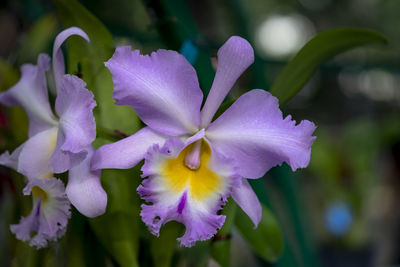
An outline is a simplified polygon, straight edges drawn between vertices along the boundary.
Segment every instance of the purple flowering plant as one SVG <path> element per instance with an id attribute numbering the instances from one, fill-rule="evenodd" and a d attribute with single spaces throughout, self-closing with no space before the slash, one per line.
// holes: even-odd
<path id="1" fill-rule="evenodd" d="M 92 110 L 96 105 L 93 94 L 85 88 L 86 84 L 78 76 L 65 74 L 61 45 L 70 35 L 78 35 L 89 41 L 88 35 L 79 28 L 73 27 L 60 33 L 54 42 L 52 65 L 52 73 L 57 91 L 55 106 L 56 116 L 51 110 L 45 76 L 49 68 L 50 58 L 44 54 L 39 55 L 37 65 L 24 64 L 21 69 L 22 77 L 17 84 L 0 95 L 0 102 L 6 106 L 21 105 L 29 117 L 29 139 L 10 154 L 6 152 L 1 155 L 0 164 L 13 168 L 27 178 L 24 194 L 33 196 L 33 207 L 30 216 L 21 219 L 19 225 L 11 225 L 11 231 L 20 239 L 38 247 L 45 247 L 48 241 L 57 239 L 64 234 L 70 214 L 69 202 L 73 204 L 81 213 L 89 217 L 95 217 L 105 212 L 107 196 L 100 183 L 100 170 L 107 168 L 127 169 L 133 167 L 143 160 L 142 174 L 143 180 L 137 191 L 146 204 L 142 204 L 141 217 L 151 233 L 158 236 L 162 225 L 172 220 L 185 224 L 186 232 L 179 239 L 181 244 L 189 247 L 200 241 L 211 239 L 224 224 L 225 216 L 218 213 L 230 196 L 247 213 L 256 228 L 261 219 L 262 211 L 260 202 L 246 179 L 261 178 L 271 167 L 287 162 L 294 169 L 306 167 L 309 161 L 315 125 L 307 120 L 297 125 L 289 116 L 283 117 L 276 98 L 264 90 L 256 89 L 244 94 L 218 118 L 213 120 L 214 115 L 238 78 L 254 61 L 254 52 L 251 46 L 244 38 L 232 36 L 218 51 L 218 67 L 212 87 L 203 107 L 202 103 L 203 97 L 194 68 L 181 54 L 170 50 L 159 50 L 149 55 L 141 55 L 139 50 L 132 51 L 130 47 L 118 47 L 112 57 L 105 64 L 112 74 L 114 86 L 113 97 L 118 105 L 130 105 L 147 126 L 132 135 L 114 143 L 103 145 L 95 151 L 91 145 L 96 136 L 96 127 Z M 53 174 L 69 171 L 69 179 L 66 187 Z M 31 232 L 38 233 L 31 239 Z"/>
<path id="2" fill-rule="evenodd" d="M 26 217 L 22 218 L 19 224 L 11 226 L 11 231 L 21 240 L 26 241 L 30 240 L 30 244 L 39 248 L 47 246 L 48 241 L 58 240 L 65 232 L 68 220 L 70 216 L 70 202 L 82 213 L 89 217 L 93 217 L 104 214 L 107 202 L 107 196 L 100 183 L 100 171 L 90 171 L 90 160 L 94 150 L 91 144 L 96 136 L 96 127 L 92 111 L 96 104 L 93 98 L 93 94 L 85 88 L 85 82 L 76 76 L 65 74 L 64 60 L 61 48 L 62 43 L 71 35 L 78 35 L 89 41 L 88 36 L 80 28 L 72 27 L 61 32 L 56 38 L 53 48 L 52 71 L 57 91 L 57 97 L 55 103 L 55 109 L 57 116 L 52 112 L 49 101 L 46 74 L 50 66 L 50 57 L 44 53 L 38 56 L 37 65 L 25 64 L 21 67 L 21 78 L 13 87 L 0 94 L 0 103 L 9 106 L 22 106 L 29 117 L 29 139 L 17 148 L 11 154 L 7 151 L 0 155 L 0 164 L 14 169 L 26 177 L 27 184 L 23 191 L 24 195 L 32 195 L 33 205 L 31 213 Z M 54 177 L 54 173 L 61 173 L 69 171 L 69 178 L 66 188 L 61 180 Z"/>
<path id="3" fill-rule="evenodd" d="M 113 76 L 114 88 L 113 97 L 118 105 L 130 105 L 147 126 L 136 133 L 117 142 L 100 147 L 93 156 L 91 164 L 93 170 L 108 168 L 131 168 L 144 159 L 142 184 L 137 191 L 143 199 L 150 204 L 142 204 L 141 218 L 152 233 L 158 235 L 162 225 L 172 220 L 183 223 L 187 231 L 179 240 L 183 246 L 192 246 L 197 241 L 210 239 L 224 223 L 225 216 L 217 214 L 229 196 L 247 213 L 256 228 L 261 218 L 261 205 L 246 179 L 261 178 L 272 167 L 286 162 L 294 169 L 306 167 L 309 161 L 315 125 L 308 121 L 302 121 L 299 125 L 288 116 L 284 119 L 276 98 L 266 91 L 257 89 L 245 93 L 220 116 L 212 122 L 216 111 L 238 78 L 254 60 L 254 53 L 250 44 L 244 38 L 233 36 L 218 50 L 218 67 L 212 87 L 202 109 L 203 94 L 200 88 L 195 70 L 185 58 L 175 51 L 159 50 L 149 55 L 141 55 L 139 50 L 131 51 L 131 47 L 118 47 L 113 56 L 106 64 Z"/>
<path id="4" fill-rule="evenodd" d="M 238 216 L 223 209 L 229 204 L 239 207 L 247 216 L 248 223 L 242 233 L 258 255 L 268 260 L 275 261 L 283 250 L 280 242 L 274 256 L 264 256 L 273 250 L 264 218 L 273 214 L 260 201 L 249 180 L 260 179 L 272 168 L 285 163 L 294 171 L 309 164 L 316 125 L 305 119 L 297 123 L 290 115 L 284 116 L 278 102 L 286 101 L 298 92 L 315 69 L 329 57 L 305 57 L 300 54 L 308 50 L 318 53 L 313 47 L 305 47 L 277 80 L 283 89 L 290 91 L 286 94 L 277 86 L 272 88 L 271 93 L 263 89 L 254 89 L 244 93 L 222 112 L 221 105 L 239 78 L 254 61 L 255 56 L 251 44 L 242 37 L 232 36 L 218 49 L 216 72 L 209 92 L 205 100 L 199 81 L 196 69 L 179 52 L 163 49 L 147 54 L 130 46 L 118 46 L 110 52 L 108 45 L 113 42 L 111 36 L 99 21 L 94 21 L 90 14 L 74 1 L 70 1 L 75 11 L 66 18 L 75 18 L 74 26 L 60 32 L 55 39 L 51 58 L 45 54 L 38 55 L 36 64 L 24 64 L 21 68 L 21 77 L 15 85 L 0 93 L 0 104 L 7 106 L 22 106 L 29 119 L 28 139 L 10 153 L 6 151 L 0 155 L 0 164 L 13 169 L 24 177 L 25 186 L 21 192 L 32 197 L 32 211 L 10 226 L 11 232 L 19 239 L 37 248 L 47 247 L 53 241 L 59 241 L 67 232 L 68 221 L 76 211 L 91 219 L 85 219 L 112 259 L 122 266 L 138 266 L 138 240 L 146 239 L 150 244 L 154 259 L 166 257 L 167 251 L 170 262 L 176 243 L 181 247 L 193 247 L 201 241 L 218 240 L 225 224 L 229 236 L 232 231 L 229 220 Z M 114 135 L 121 129 L 107 129 L 108 125 L 103 125 L 105 115 L 117 121 L 136 119 L 120 113 L 107 114 L 104 100 L 98 92 L 106 88 L 113 91 L 106 101 L 115 101 L 116 106 L 130 106 L 144 125 L 125 135 Z M 83 75 L 66 74 L 77 58 L 83 62 Z M 363 43 L 337 44 L 336 54 Z M 185 230 L 173 232 L 166 224 L 172 221 L 180 223 Z M 68 57 L 65 63 L 61 46 L 67 40 L 76 46 L 67 47 Z M 126 183 L 119 184 L 119 178 L 125 176 L 137 185 L 126 188 Z M 112 172 L 104 169 L 133 169 L 140 168 L 141 173 L 117 171 Z M 281 243 L 282 235 L 274 218 L 273 223 Z M 245 232 L 258 234 L 255 243 Z M 54 81 L 55 92 L 49 90 L 48 81 Z M 65 172 L 69 175 L 65 187 L 62 177 Z M 293 89 L 284 83 L 295 80 Z M 55 97 L 55 102 L 49 101 L 49 92 Z M 301 66 L 309 68 L 303 76 Z M 299 57 L 308 64 L 298 64 Z M 136 197 L 141 200 L 126 203 Z M 213 249 L 211 242 L 203 242 Z M 83 47 L 89 50 L 77 51 Z"/>

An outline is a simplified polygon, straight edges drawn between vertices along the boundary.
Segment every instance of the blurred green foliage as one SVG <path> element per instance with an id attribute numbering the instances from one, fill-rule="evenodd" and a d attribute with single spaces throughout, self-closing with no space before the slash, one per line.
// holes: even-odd
<path id="1" fill-rule="evenodd" d="M 321 64 L 339 54 L 356 47 L 371 43 L 387 43 L 386 37 L 374 31 L 362 29 L 350 28 L 342 28 L 340 29 L 334 29 L 319 33 L 305 45 L 285 67 L 281 72 L 272 85 L 270 92 L 279 99 L 281 105 L 282 105 L 289 101 L 297 92 L 301 90 Z"/>

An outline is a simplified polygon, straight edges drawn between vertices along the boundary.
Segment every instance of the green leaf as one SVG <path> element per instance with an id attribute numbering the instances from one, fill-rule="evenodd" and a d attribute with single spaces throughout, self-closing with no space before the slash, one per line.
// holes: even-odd
<path id="1" fill-rule="evenodd" d="M 8 64 L 8 62 L 0 58 L 0 92 L 8 89 L 12 86 L 18 81 L 19 77 L 19 73 Z"/>
<path id="2" fill-rule="evenodd" d="M 158 267 L 167 267 L 172 266 L 172 260 L 177 243 L 176 239 L 183 234 L 184 229 L 183 225 L 177 222 L 170 222 L 163 226 L 160 233 L 159 238 L 153 235 L 150 237 L 151 241 L 151 252 L 153 260 L 153 266 Z"/>
<path id="3" fill-rule="evenodd" d="M 55 36 L 56 31 L 58 24 L 56 17 L 52 14 L 48 14 L 40 17 L 35 23 L 29 31 L 20 48 L 18 52 L 18 62 L 24 63 L 29 62 L 36 62 L 36 59 L 39 53 L 47 52 L 48 48 L 52 46 Z"/>
<path id="4" fill-rule="evenodd" d="M 236 212 L 237 206 L 233 200 L 233 199 L 229 198 L 226 205 L 221 213 L 226 216 L 226 218 L 223 227 L 219 230 L 212 243 L 211 248 L 211 255 L 221 267 L 230 267 L 230 260 L 231 238 L 231 233 L 233 225 Z"/>
<path id="5" fill-rule="evenodd" d="M 5 140 L 0 148 L 6 150 L 12 150 L 18 145 L 26 141 L 27 137 L 28 129 L 28 119 L 26 114 L 22 107 L 18 106 L 14 106 L 7 109 L 7 113 L 9 117 L 8 121 L 9 125 L 9 130 L 1 132 L 0 137 Z M 9 65 L 7 61 L 0 59 L 0 92 L 8 89 L 16 84 L 20 76 L 18 72 Z"/>
<path id="6" fill-rule="evenodd" d="M 386 37 L 372 30 L 352 28 L 340 28 L 338 29 L 328 30 L 318 34 L 305 45 L 285 67 L 281 72 L 273 84 L 270 91 L 272 95 L 276 96 L 278 98 L 281 105 L 285 104 L 288 101 L 302 88 L 311 77 L 316 70 L 322 63 L 339 54 L 351 49 L 364 45 L 372 43 L 387 43 Z"/>
<path id="7" fill-rule="evenodd" d="M 138 117 L 131 107 L 127 106 L 116 106 L 112 97 L 113 85 L 110 72 L 103 64 L 114 54 L 114 42 L 112 36 L 102 23 L 98 19 L 75 0 L 54 0 L 58 13 L 66 27 L 77 26 L 86 32 L 91 42 L 87 42 L 83 39 L 77 36 L 71 36 L 68 40 L 68 72 L 74 74 L 79 73 L 84 81 L 87 83 L 87 88 L 93 91 L 98 105 L 95 111 L 96 123 L 104 128 L 117 129 L 128 133 L 132 133 L 138 129 L 140 125 Z"/>
<path id="8" fill-rule="evenodd" d="M 102 184 L 108 196 L 108 200 L 107 209 L 105 214 L 96 218 L 89 220 L 91 226 L 103 245 L 122 267 L 129 266 L 138 266 L 137 258 L 139 231 L 139 200 L 136 191 L 139 182 L 138 167 L 131 170 L 102 170 Z"/>
<path id="9" fill-rule="evenodd" d="M 262 204 L 262 218 L 260 223 L 256 229 L 254 229 L 254 225 L 245 213 L 239 208 L 236 210 L 237 214 L 235 217 L 235 226 L 239 231 L 252 248 L 256 254 L 267 261 L 271 262 L 275 262 L 279 258 L 283 251 L 283 237 L 280 228 L 276 219 L 270 210 Z"/>
<path id="10" fill-rule="evenodd" d="M 109 129 L 116 129 L 121 131 L 127 134 L 131 134 L 140 128 L 141 124 L 139 118 L 136 113 L 131 106 L 118 106 L 114 104 L 114 99 L 112 98 L 113 86 L 111 74 L 107 68 L 103 67 L 96 77 L 95 82 L 95 88 L 99 89 L 95 93 L 96 100 L 98 104 L 96 120 L 97 124 Z"/>
<path id="11" fill-rule="evenodd" d="M 209 240 L 205 240 L 207 241 L 200 241 L 196 242 L 195 246 L 191 247 L 190 248 L 186 247 L 181 248 L 180 253 L 180 257 L 181 255 L 179 262 L 183 262 L 182 266 L 201 267 L 207 266 L 209 262 L 210 254 L 210 245 L 211 241 Z"/>

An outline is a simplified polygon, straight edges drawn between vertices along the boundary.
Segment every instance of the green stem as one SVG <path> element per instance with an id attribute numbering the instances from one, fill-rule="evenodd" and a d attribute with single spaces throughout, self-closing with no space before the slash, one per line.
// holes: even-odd
<path id="1" fill-rule="evenodd" d="M 127 137 L 128 135 L 122 131 L 117 129 L 113 130 L 99 126 L 97 125 L 96 129 L 98 137 L 100 137 L 113 141 L 117 141 Z"/>

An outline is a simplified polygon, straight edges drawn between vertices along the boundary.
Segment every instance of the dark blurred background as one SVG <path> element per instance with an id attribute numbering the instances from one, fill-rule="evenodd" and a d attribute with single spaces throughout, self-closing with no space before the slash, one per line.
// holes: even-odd
<path id="1" fill-rule="evenodd" d="M 264 178 L 272 208 L 278 217 L 286 237 L 285 252 L 276 266 L 400 266 L 400 123 L 400 0 L 293 0 L 171 1 L 161 8 L 151 0 L 80 0 L 82 4 L 103 22 L 113 35 L 117 45 L 129 44 L 148 53 L 161 47 L 183 51 L 197 59 L 196 64 L 211 68 L 217 49 L 232 35 L 239 35 L 249 40 L 256 50 L 256 61 L 236 85 L 230 97 L 235 98 L 245 91 L 254 88 L 268 89 L 284 65 L 315 33 L 336 27 L 349 26 L 373 29 L 385 35 L 390 42 L 387 46 L 369 46 L 356 49 L 336 57 L 322 66 L 299 94 L 283 107 L 284 114 L 291 114 L 297 120 L 307 119 L 316 123 L 318 127 L 309 167 L 293 174 L 275 169 Z M 34 62 L 38 53 L 51 51 L 53 39 L 62 27 L 52 2 L 41 0 L 1 0 L 0 5 L 0 70 L 0 89 L 5 90 L 17 80 L 16 70 L 24 62 Z M 0 254 L 10 251 L 10 236 L 8 225 L 15 222 L 18 208 L 11 199 L 20 194 L 21 185 L 9 178 L 1 168 L 0 237 Z M 257 262 L 239 236 L 235 233 L 232 266 L 257 266 Z M 25 121 L 13 122 L 7 121 L 4 107 L 0 107 L 0 150 L 8 149 L 6 128 L 12 123 L 23 129 Z M 198 67 L 202 89 L 206 92 L 210 87 L 213 77 Z M 26 134 L 22 133 L 15 139 L 22 142 Z"/>

